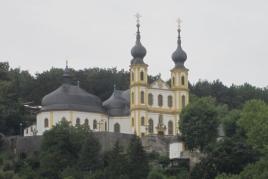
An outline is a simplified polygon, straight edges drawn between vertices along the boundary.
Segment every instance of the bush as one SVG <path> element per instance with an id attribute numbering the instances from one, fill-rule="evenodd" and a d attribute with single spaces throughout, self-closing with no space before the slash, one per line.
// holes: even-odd
<path id="1" fill-rule="evenodd" d="M 154 170 L 150 172 L 148 176 L 148 179 L 165 179 L 165 176 L 161 173 L 158 171 L 154 171 Z"/>

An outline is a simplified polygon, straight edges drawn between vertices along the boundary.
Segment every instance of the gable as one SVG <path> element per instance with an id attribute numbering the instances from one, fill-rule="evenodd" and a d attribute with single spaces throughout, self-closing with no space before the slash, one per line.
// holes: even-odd
<path id="1" fill-rule="evenodd" d="M 170 89 L 169 85 L 167 83 L 160 79 L 159 79 L 155 81 L 150 85 L 150 88 L 159 89 Z"/>

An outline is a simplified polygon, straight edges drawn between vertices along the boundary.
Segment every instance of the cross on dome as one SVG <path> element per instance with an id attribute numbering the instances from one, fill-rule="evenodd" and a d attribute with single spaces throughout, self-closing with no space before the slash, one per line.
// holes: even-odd
<path id="1" fill-rule="evenodd" d="M 137 24 L 141 23 L 140 22 L 140 18 L 143 17 L 138 13 L 135 14 Z"/>
<path id="2" fill-rule="evenodd" d="M 182 21 L 180 18 L 177 18 L 177 21 L 178 29 L 181 29 L 181 25 Z"/>

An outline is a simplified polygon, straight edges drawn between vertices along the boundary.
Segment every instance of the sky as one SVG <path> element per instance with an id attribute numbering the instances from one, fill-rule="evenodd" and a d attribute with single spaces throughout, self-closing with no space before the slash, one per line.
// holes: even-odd
<path id="1" fill-rule="evenodd" d="M 177 30 L 177 21 L 178 16 L 182 21 L 181 27 L 182 45 L 188 56 L 185 66 L 189 69 L 189 80 L 193 83 L 205 79 L 211 81 L 219 79 L 228 86 L 234 84 L 239 85 L 246 82 L 259 87 L 268 87 L 268 81 L 268 0 L 262 0 L 127 0 L 0 0 L 0 61 L 8 61 L 12 68 L 19 67 L 23 70 L 28 70 L 33 74 L 47 70 L 52 67 L 65 68 L 65 61 L 68 60 L 70 68 L 79 69 L 98 67 L 106 68 L 115 67 L 122 69 L 129 70 L 131 56 L 130 51 L 135 42 L 136 22 L 134 15 L 138 12 L 142 15 L 141 20 L 141 41 L 147 50 L 147 54 L 144 60 L 149 66 L 148 72 L 152 75 L 160 74 L 165 81 L 170 77 L 170 70 L 174 65 L 170 55 L 176 50 Z"/>

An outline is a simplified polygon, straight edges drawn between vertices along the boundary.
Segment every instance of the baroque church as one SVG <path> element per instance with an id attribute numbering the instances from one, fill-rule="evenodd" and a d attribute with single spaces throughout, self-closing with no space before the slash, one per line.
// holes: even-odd
<path id="1" fill-rule="evenodd" d="M 179 126 L 180 114 L 182 110 L 189 102 L 188 77 L 188 69 L 184 66 L 187 56 L 181 47 L 180 26 L 178 28 L 177 48 L 172 55 L 172 59 L 175 65 L 170 71 L 171 83 L 170 85 L 160 79 L 148 84 L 148 64 L 145 63 L 144 59 L 146 55 L 146 50 L 141 41 L 139 18 L 137 16 L 137 24 L 136 41 L 134 46 L 131 50 L 132 59 L 130 62 L 130 80 L 129 89 L 123 91 L 115 89 L 112 94 L 107 100 L 102 102 L 99 97 L 89 93 L 79 87 L 79 85 L 73 85 L 71 79 L 71 74 L 67 64 L 64 72 L 62 85 L 60 87 L 43 97 L 40 110 L 38 111 L 35 124 L 29 127 L 24 129 L 24 136 L 42 135 L 45 131 L 50 129 L 62 120 L 67 120 L 73 125 L 88 125 L 93 132 L 110 132 L 130 134 L 135 134 L 141 137 L 151 135 L 163 135 L 174 136 L 180 133 Z"/>

